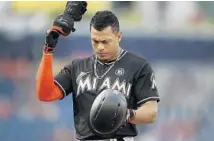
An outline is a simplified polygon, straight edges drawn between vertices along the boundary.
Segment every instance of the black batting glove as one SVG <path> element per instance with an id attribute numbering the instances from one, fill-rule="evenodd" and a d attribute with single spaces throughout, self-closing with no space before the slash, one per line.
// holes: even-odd
<path id="1" fill-rule="evenodd" d="M 87 2 L 85 1 L 69 1 L 66 3 L 66 7 L 64 13 L 65 14 L 66 14 L 70 15 L 73 20 L 76 21 L 80 21 L 82 19 L 82 15 L 87 11 Z"/>
<path id="2" fill-rule="evenodd" d="M 53 30 L 57 31 L 61 34 L 60 35 L 64 36 L 68 36 L 70 33 L 75 31 L 74 26 L 74 22 L 71 16 L 67 14 L 62 14 L 58 15 L 55 19 L 53 23 L 53 27 L 50 29 Z"/>
<path id="3" fill-rule="evenodd" d="M 44 52 L 47 53 L 53 53 L 54 50 L 57 44 L 59 36 L 62 35 L 60 36 L 65 36 L 65 37 L 69 35 L 70 33 L 75 31 L 74 26 L 74 22 L 72 18 L 68 15 L 64 14 L 59 14 L 61 15 L 58 15 L 55 19 L 53 23 L 53 25 L 46 33 L 45 37 L 45 41 Z"/>
<path id="4" fill-rule="evenodd" d="M 74 23 L 74 21 L 79 21 L 82 19 L 82 15 L 87 11 L 87 2 L 83 1 L 69 1 L 66 3 L 66 7 L 64 13 L 57 16 L 54 21 L 53 24 L 53 26 L 47 31 L 46 36 L 45 44 L 44 48 L 44 52 L 47 53 L 53 53 L 54 50 L 57 44 L 59 36 L 68 36 L 71 32 L 75 32 Z"/>
<path id="5" fill-rule="evenodd" d="M 47 31 L 45 35 L 45 42 L 44 49 L 44 53 L 53 53 L 55 49 L 56 45 L 58 41 L 58 39 L 60 35 L 60 33 L 55 30 L 50 29 L 50 30 Z"/>
<path id="6" fill-rule="evenodd" d="M 136 114 L 135 110 L 131 109 L 128 109 L 127 111 L 127 115 L 126 122 L 129 123 L 130 122 L 135 118 Z"/>

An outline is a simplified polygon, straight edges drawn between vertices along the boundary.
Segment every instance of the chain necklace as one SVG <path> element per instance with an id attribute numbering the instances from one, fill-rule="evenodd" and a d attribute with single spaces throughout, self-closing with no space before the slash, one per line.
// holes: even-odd
<path id="1" fill-rule="evenodd" d="M 111 66 L 102 74 L 104 75 L 99 76 L 97 72 L 97 67 L 98 59 L 96 55 L 95 59 L 94 68 L 94 73 L 96 77 L 96 78 L 101 79 L 108 73 L 115 64 L 120 58 L 123 51 L 124 50 L 120 49 L 120 54 L 112 64 L 111 62 Z"/>

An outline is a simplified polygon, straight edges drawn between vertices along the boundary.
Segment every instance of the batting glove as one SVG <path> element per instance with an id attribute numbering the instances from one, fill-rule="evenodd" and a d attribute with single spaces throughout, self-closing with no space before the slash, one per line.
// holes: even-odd
<path id="1" fill-rule="evenodd" d="M 66 3 L 66 7 L 64 13 L 65 14 L 67 14 L 71 16 L 74 21 L 80 21 L 82 19 L 82 15 L 87 11 L 87 2 L 85 1 L 69 1 Z"/>
<path id="2" fill-rule="evenodd" d="M 59 15 L 58 15 L 55 19 L 53 23 L 53 26 L 46 32 L 45 41 L 44 52 L 47 53 L 53 53 L 54 50 L 57 44 L 59 36 L 61 35 L 63 36 L 67 36 L 72 32 L 70 31 L 74 32 L 75 31 L 74 26 L 74 22 L 72 18 L 69 15 L 61 14 Z"/>
<path id="3" fill-rule="evenodd" d="M 135 118 L 136 114 L 135 110 L 131 109 L 128 109 L 127 111 L 127 115 L 126 122 L 129 123 L 130 122 Z"/>
<path id="4" fill-rule="evenodd" d="M 53 23 L 53 25 L 51 29 L 52 30 L 57 31 L 60 35 L 64 36 L 68 36 L 71 32 L 71 31 L 73 32 L 75 31 L 74 26 L 74 22 L 70 15 L 65 14 L 61 14 L 57 16 Z"/>
<path id="5" fill-rule="evenodd" d="M 60 35 L 60 33 L 54 30 L 48 30 L 46 33 L 45 43 L 44 48 L 44 52 L 47 53 L 53 53 L 53 52 L 55 49 L 56 45 L 58 41 L 58 39 Z"/>

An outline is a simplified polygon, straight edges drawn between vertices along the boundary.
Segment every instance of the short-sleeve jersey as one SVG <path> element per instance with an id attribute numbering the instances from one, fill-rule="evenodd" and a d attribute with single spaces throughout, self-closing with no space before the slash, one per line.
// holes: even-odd
<path id="1" fill-rule="evenodd" d="M 123 50 L 119 58 L 115 61 L 108 63 L 103 63 L 98 60 L 95 55 L 86 58 L 73 60 L 70 64 L 66 65 L 55 77 L 55 82 L 61 89 L 65 97 L 66 96 L 71 93 L 73 94 L 74 120 L 75 127 L 76 131 L 76 135 L 77 139 L 103 139 L 98 137 L 91 132 L 88 123 L 88 118 L 91 106 L 93 102 L 99 93 L 103 90 L 107 88 L 115 89 L 120 91 L 126 96 L 128 104 L 128 108 L 136 109 L 143 104 L 148 101 L 152 100 L 159 101 L 159 97 L 158 92 L 156 85 L 155 76 L 153 70 L 148 62 L 143 58 L 129 52 Z M 129 123 L 127 126 L 118 130 L 115 137 L 119 137 L 136 136 L 137 132 L 136 128 L 134 124 Z"/>

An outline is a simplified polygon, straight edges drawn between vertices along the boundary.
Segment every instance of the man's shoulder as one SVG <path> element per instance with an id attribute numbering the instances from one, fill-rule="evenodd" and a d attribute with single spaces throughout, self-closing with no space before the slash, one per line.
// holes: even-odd
<path id="1" fill-rule="evenodd" d="M 72 60 L 72 66 L 75 67 L 85 66 L 86 68 L 89 64 L 93 63 L 94 57 L 94 55 L 91 56 L 79 58 L 76 58 Z"/>
<path id="2" fill-rule="evenodd" d="M 140 74 L 144 74 L 153 72 L 153 70 L 150 63 L 149 62 L 145 57 L 141 56 L 138 55 L 130 52 L 127 53 L 127 58 L 126 60 L 128 61 L 125 61 L 129 64 L 131 64 L 131 66 L 135 66 L 136 67 L 132 67 L 136 70 L 136 76 L 139 76 Z"/>
<path id="3" fill-rule="evenodd" d="M 148 64 L 148 60 L 143 56 L 138 55 L 134 53 L 127 51 L 126 55 L 127 57 L 126 56 L 127 59 L 126 60 L 130 62 L 130 63 L 134 65 L 143 66 L 147 64 Z"/>
<path id="4" fill-rule="evenodd" d="M 94 55 L 91 56 L 78 58 L 74 58 L 72 61 L 72 63 L 77 64 L 87 62 L 93 61 L 94 57 Z"/>

